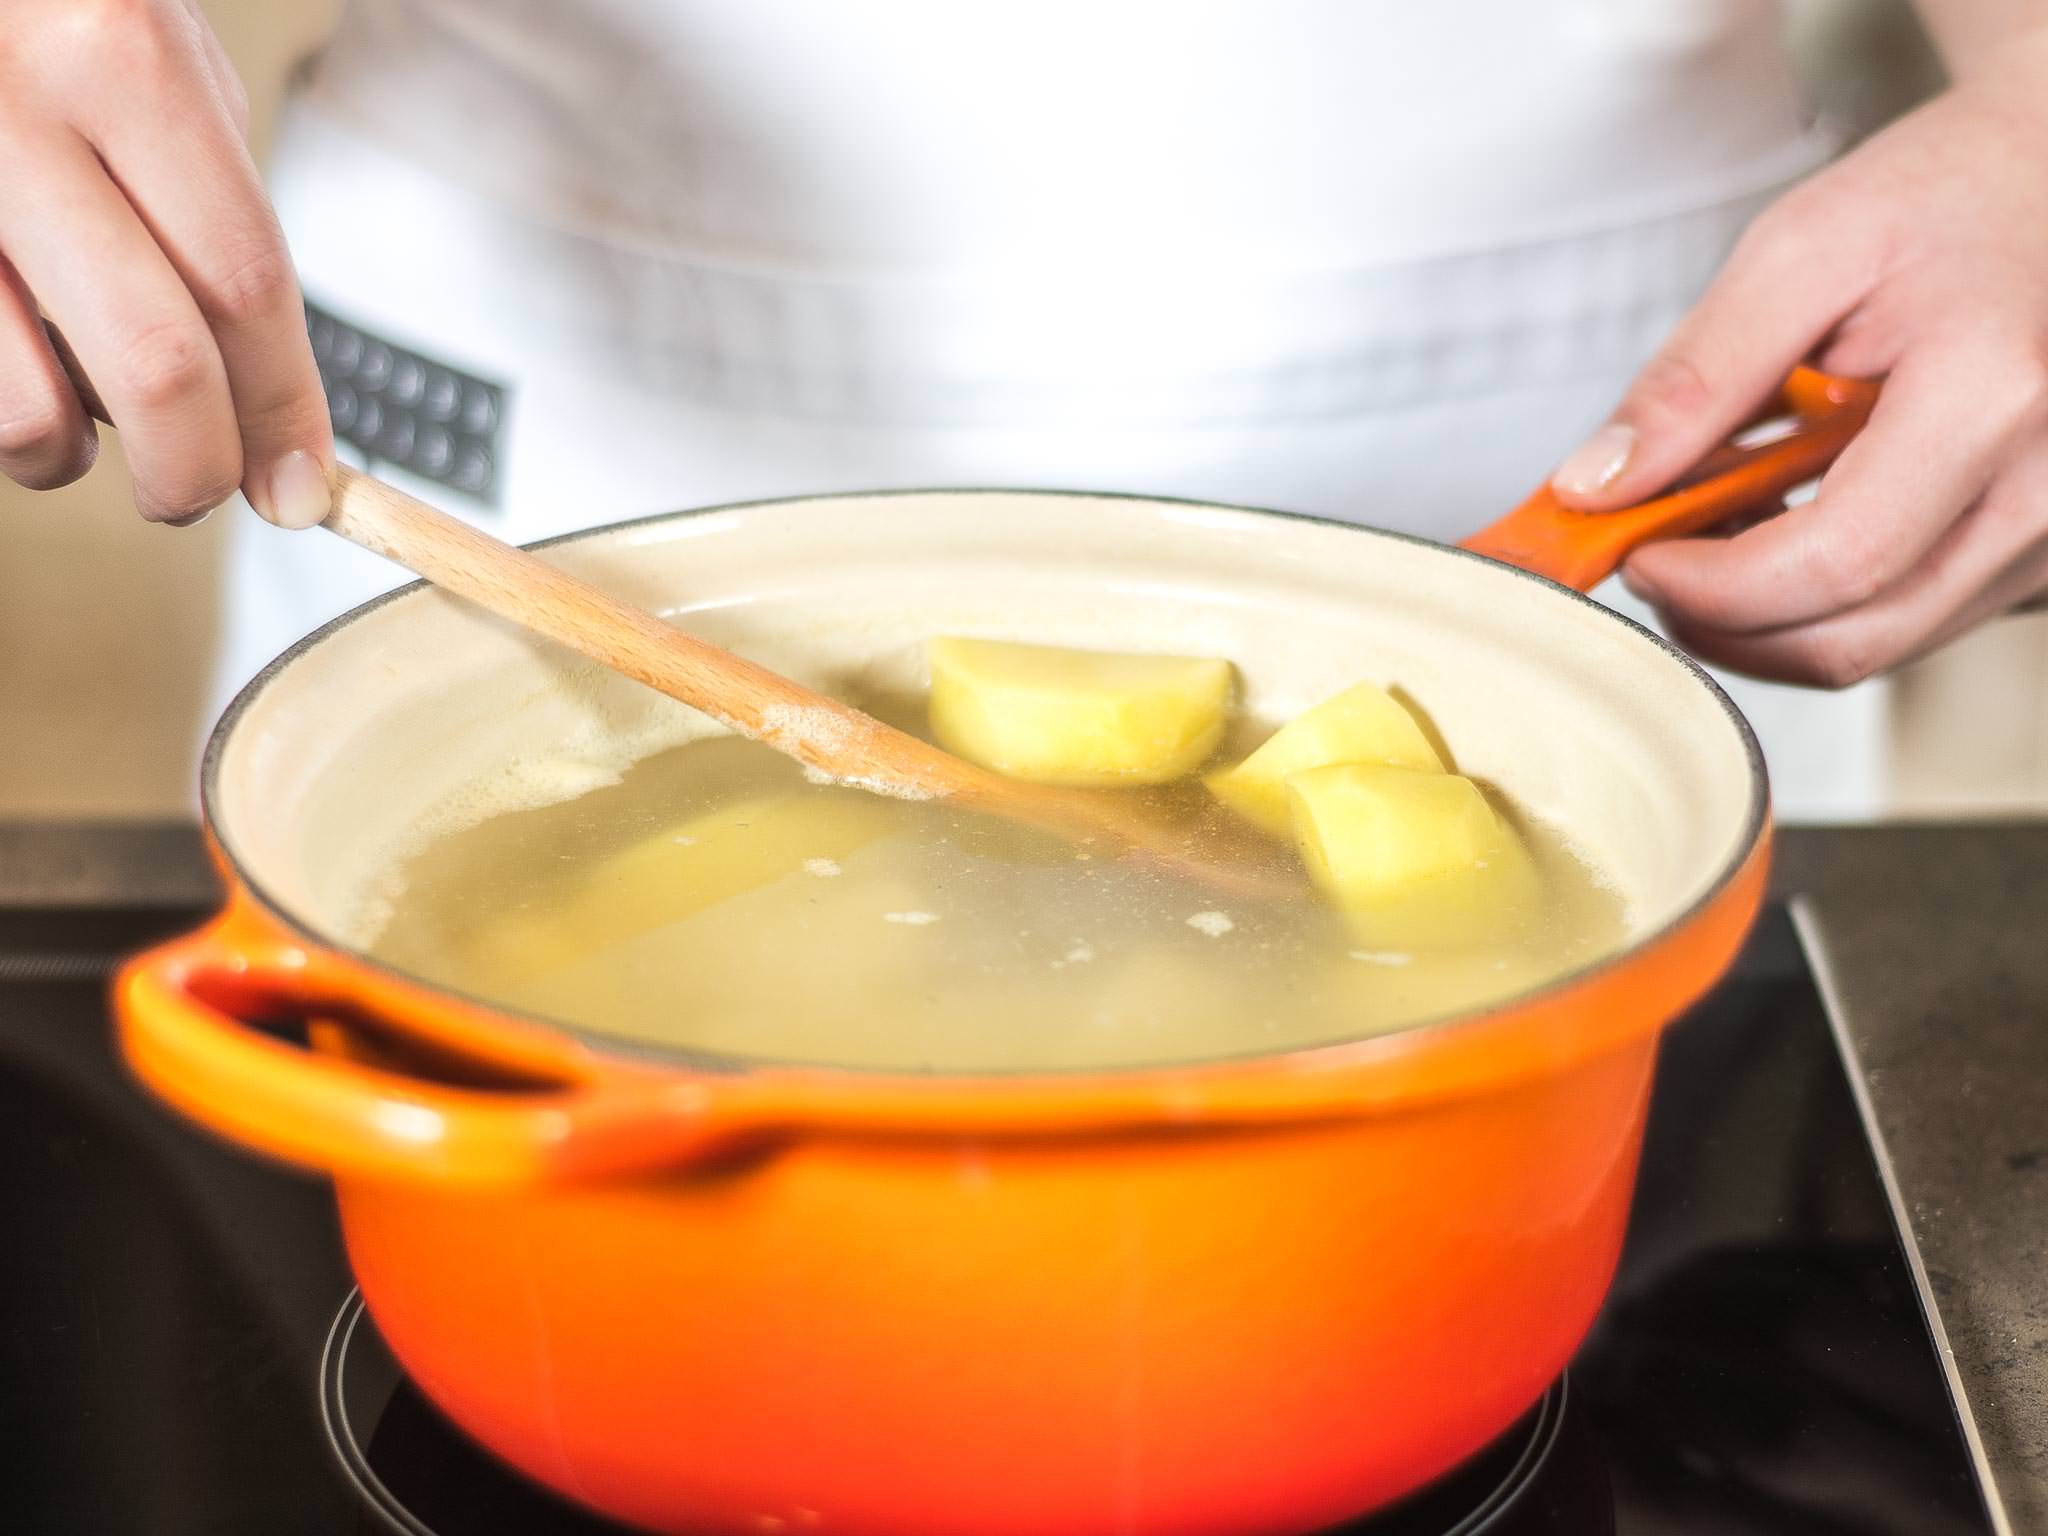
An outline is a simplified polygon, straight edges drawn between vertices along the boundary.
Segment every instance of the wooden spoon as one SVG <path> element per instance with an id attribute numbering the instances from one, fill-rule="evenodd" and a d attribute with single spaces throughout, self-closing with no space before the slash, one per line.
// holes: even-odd
<path id="1" fill-rule="evenodd" d="M 1134 806 L 1013 780 L 958 758 L 852 707 L 694 637 L 369 475 L 338 465 L 331 477 L 334 504 L 322 526 L 523 627 L 668 695 L 836 782 L 904 799 L 938 800 L 1060 833 L 1084 844 L 1106 837 L 1115 848 L 1233 895 L 1275 898 L 1297 893 L 1303 885 L 1286 880 L 1255 854 L 1240 861 L 1200 857 L 1184 831 Z M 62 333 L 44 321 L 45 335 L 89 414 L 111 428 L 112 417 Z"/>
<path id="2" fill-rule="evenodd" d="M 1015 780 L 959 758 L 848 705 L 710 644 L 382 481 L 343 466 L 333 474 L 334 506 L 322 526 L 509 620 L 697 709 L 738 734 L 757 740 L 835 782 L 909 800 L 935 800 L 1047 829 L 1085 843 L 1100 839 L 1171 871 L 1234 894 L 1271 897 L 1299 890 L 1260 859 L 1231 861 L 1200 857 L 1185 832 L 1137 806 Z"/>

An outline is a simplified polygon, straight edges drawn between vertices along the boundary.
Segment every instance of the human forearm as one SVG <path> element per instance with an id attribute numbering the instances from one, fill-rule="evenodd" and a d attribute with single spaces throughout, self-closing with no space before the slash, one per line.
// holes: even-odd
<path id="1" fill-rule="evenodd" d="M 1975 73 L 2022 39 L 2048 47 L 2048 0 L 1915 0 L 1915 7 L 1952 76 L 1959 79 Z"/>

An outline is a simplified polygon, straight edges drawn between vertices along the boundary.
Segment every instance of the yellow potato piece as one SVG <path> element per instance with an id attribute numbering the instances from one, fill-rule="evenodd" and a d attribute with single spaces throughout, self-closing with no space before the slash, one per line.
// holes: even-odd
<path id="1" fill-rule="evenodd" d="M 1157 942 L 1140 947 L 1104 967 L 1081 1013 L 1085 1026 L 1066 1048 L 1075 1054 L 1077 1065 L 1112 1065 L 1124 1061 L 1159 1058 L 1162 1052 L 1177 1049 L 1190 1055 L 1256 1048 L 1259 1043 L 1259 1015 L 1272 1010 L 1272 997 L 1258 998 L 1246 990 L 1228 949 L 1215 940 L 1195 936 L 1184 942 Z"/>
<path id="2" fill-rule="evenodd" d="M 1195 771 L 1212 754 L 1224 728 L 1235 684 L 1231 664 L 1222 660 L 1101 652 L 959 638 L 938 638 L 931 643 L 930 719 L 936 736 L 949 750 L 1014 778 L 1042 783 L 1073 786 L 1161 783 Z"/>
<path id="3" fill-rule="evenodd" d="M 1288 836 L 1291 824 L 1286 780 L 1289 775 L 1335 763 L 1386 763 L 1440 772 L 1446 767 L 1411 713 L 1384 690 L 1371 683 L 1359 683 L 1285 723 L 1262 745 L 1233 768 L 1209 774 L 1203 782 L 1225 805 L 1278 838 Z"/>
<path id="4" fill-rule="evenodd" d="M 933 1046 L 928 1010 L 915 1006 L 947 944 L 945 922 L 919 926 L 889 921 L 885 914 L 923 910 L 933 899 L 889 868 L 885 851 L 875 850 L 884 866 L 879 872 L 857 867 L 838 877 L 797 876 L 797 882 L 741 891 L 678 926 L 641 933 L 540 979 L 516 995 L 519 1005 L 550 1016 L 579 1020 L 619 1036 L 674 1040 L 712 1051 L 840 1064 L 918 1066 Z"/>
<path id="5" fill-rule="evenodd" d="M 733 801 L 656 833 L 604 860 L 548 910 L 504 914 L 487 927 L 471 958 L 514 983 L 542 975 L 651 931 L 661 929 L 738 894 L 803 872 L 807 861 L 845 859 L 883 834 L 890 824 L 890 806 L 862 792 L 849 790 L 813 796 L 765 795 Z"/>
<path id="6" fill-rule="evenodd" d="M 1533 862 L 1516 831 L 1500 817 L 1478 786 L 1460 775 L 1382 764 L 1346 764 L 1318 767 L 1287 778 L 1297 848 L 1314 882 L 1332 903 L 1345 911 L 1360 942 L 1374 947 L 1404 949 L 1456 948 L 1505 940 L 1539 914 L 1540 883 Z"/>
<path id="7" fill-rule="evenodd" d="M 1567 969 L 1523 947 L 1419 945 L 1411 949 L 1381 950 L 1363 946 L 1323 959 L 1305 980 L 1319 1013 L 1341 1023 L 1332 1034 L 1360 1038 L 1409 1028 L 1420 1022 L 1471 1011 L 1474 1007 L 1521 994 Z"/>

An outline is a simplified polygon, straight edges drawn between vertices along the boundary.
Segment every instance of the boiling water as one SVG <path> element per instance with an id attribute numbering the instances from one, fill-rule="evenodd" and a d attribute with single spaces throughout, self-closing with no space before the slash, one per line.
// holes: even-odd
<path id="1" fill-rule="evenodd" d="M 1211 856 L 1263 860 L 1299 893 L 1278 899 L 1235 897 L 1114 855 L 933 803 L 904 802 L 812 783 L 768 748 L 722 736 L 646 758 L 616 783 L 562 804 L 511 812 L 431 842 L 409 862 L 372 953 L 398 969 L 496 1004 L 628 1040 L 762 1059 L 919 1071 L 1063 1069 L 1235 1056 L 1371 1035 L 1484 1005 L 1581 966 L 1617 945 L 1623 929 L 1619 900 L 1549 827 L 1516 816 L 1541 876 L 1542 893 L 1485 947 L 1417 953 L 1366 948 L 1301 879 L 1290 850 L 1243 832 L 1194 785 L 1099 793 L 1144 796 Z"/>

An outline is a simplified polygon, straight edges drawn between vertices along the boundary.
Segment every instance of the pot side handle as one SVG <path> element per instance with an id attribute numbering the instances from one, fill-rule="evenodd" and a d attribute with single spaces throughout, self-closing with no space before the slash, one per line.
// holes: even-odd
<path id="1" fill-rule="evenodd" d="M 1614 572 L 1630 552 L 1647 542 L 1699 532 L 1744 513 L 1773 510 L 1776 498 L 1824 471 L 1863 426 L 1879 394 L 1876 382 L 1836 377 L 1803 366 L 1794 370 L 1752 424 L 1789 417 L 1789 431 L 1752 446 L 1738 446 L 1740 437 L 1712 453 L 1670 492 L 1636 506 L 1605 512 L 1584 512 L 1565 506 L 1546 485 L 1507 516 L 1463 542 L 1462 547 L 1549 578 L 1580 591 L 1589 591 Z"/>
<path id="2" fill-rule="evenodd" d="M 115 981 L 119 1042 L 131 1070 L 156 1093 L 200 1124 L 254 1150 L 326 1173 L 475 1188 L 517 1187 L 675 1166 L 730 1138 L 713 1111 L 714 1088 L 704 1079 L 634 1068 L 569 1049 L 542 1063 L 510 1052 L 495 1060 L 472 1041 L 453 1051 L 419 1020 L 450 1013 L 447 1006 L 324 964 L 316 951 L 256 931 L 230 911 L 206 926 L 130 960 Z M 492 1087 L 466 1086 L 370 1064 L 378 1038 L 426 1047 Z M 257 1019 L 303 1018 L 320 1049 L 304 1049 L 257 1026 Z"/>

